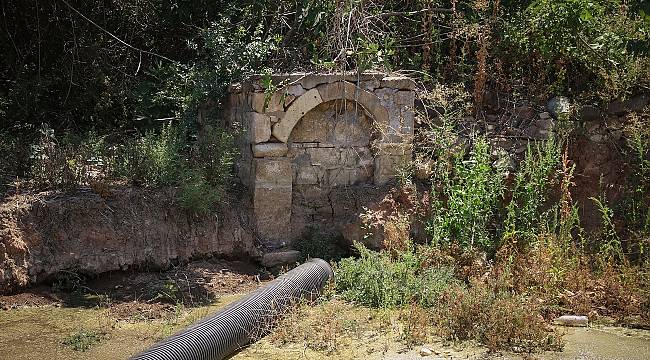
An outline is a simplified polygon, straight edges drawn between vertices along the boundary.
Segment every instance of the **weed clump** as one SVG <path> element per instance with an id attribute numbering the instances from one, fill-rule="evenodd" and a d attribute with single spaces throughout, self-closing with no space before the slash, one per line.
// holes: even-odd
<path id="1" fill-rule="evenodd" d="M 396 308 L 413 304 L 417 304 L 424 307 L 430 307 L 437 304 L 440 296 L 447 287 L 458 284 L 454 277 L 453 268 L 446 267 L 428 268 L 423 267 L 424 258 L 417 251 L 412 249 L 398 253 L 396 258 L 392 257 L 389 253 L 373 251 L 358 243 L 354 245 L 359 254 L 359 258 L 347 258 L 340 261 L 337 265 L 336 270 L 337 280 L 336 285 L 338 290 L 346 300 L 366 306 L 385 308 Z"/>
<path id="2" fill-rule="evenodd" d="M 40 137 L 31 149 L 29 184 L 36 189 L 50 189 L 73 190 L 81 186 L 89 186 L 103 196 L 110 193 L 110 185 L 125 183 L 149 188 L 170 186 L 178 188 L 178 197 L 180 205 L 195 213 L 209 213 L 220 202 L 226 200 L 227 191 L 231 185 L 233 165 L 238 153 L 234 144 L 235 134 L 213 126 L 206 125 L 199 139 L 193 139 L 188 130 L 180 125 L 168 123 L 157 130 L 149 130 L 141 136 L 126 136 L 121 139 L 106 139 L 91 132 L 82 137 L 56 136 L 52 129 L 43 126 Z"/>
<path id="3" fill-rule="evenodd" d="M 82 352 L 89 350 L 92 346 L 101 341 L 101 337 L 97 332 L 90 330 L 85 330 L 83 329 L 76 332 L 65 338 L 61 343 L 71 348 L 72 350 Z"/>

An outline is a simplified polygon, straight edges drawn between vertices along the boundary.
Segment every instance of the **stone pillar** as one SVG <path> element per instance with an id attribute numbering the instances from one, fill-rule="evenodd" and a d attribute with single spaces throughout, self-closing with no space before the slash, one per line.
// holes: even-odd
<path id="1" fill-rule="evenodd" d="M 253 203 L 254 207 L 257 233 L 265 244 L 271 247 L 282 247 L 286 241 L 290 227 L 292 196 L 292 170 L 290 160 L 286 158 L 254 158 L 253 163 Z"/>

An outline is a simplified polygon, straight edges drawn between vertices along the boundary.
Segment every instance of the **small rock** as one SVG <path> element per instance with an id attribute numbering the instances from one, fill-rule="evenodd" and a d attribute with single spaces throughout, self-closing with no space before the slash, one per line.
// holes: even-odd
<path id="1" fill-rule="evenodd" d="M 600 134 L 592 134 L 594 135 L 590 135 L 589 138 L 590 141 L 600 143 L 604 141 L 605 140 L 605 136 Z"/>
<path id="2" fill-rule="evenodd" d="M 527 146 L 519 146 L 515 151 L 516 154 L 522 154 L 526 152 L 527 150 Z"/>
<path id="3" fill-rule="evenodd" d="M 644 108 L 650 104 L 650 95 L 645 94 L 641 94 L 636 96 L 635 96 L 630 99 L 626 102 L 626 107 L 628 111 L 633 112 L 640 112 L 644 110 Z"/>
<path id="4" fill-rule="evenodd" d="M 589 122 L 596 121 L 602 121 L 604 118 L 602 111 L 598 108 L 594 106 L 590 105 L 585 105 L 587 106 L 583 106 L 580 110 L 580 119 L 583 121 Z"/>
<path id="5" fill-rule="evenodd" d="M 425 346 L 420 349 L 419 354 L 424 357 L 433 355 L 434 354 L 432 350 Z"/>
<path id="6" fill-rule="evenodd" d="M 548 131 L 553 130 L 555 124 L 554 123 L 553 119 L 547 118 L 549 119 L 541 119 L 538 121 L 537 121 L 536 125 L 539 129 L 546 130 Z"/>
<path id="7" fill-rule="evenodd" d="M 286 251 L 280 251 L 269 253 L 264 254 L 261 260 L 261 264 L 266 267 L 272 267 L 280 265 L 285 265 L 295 263 L 299 261 L 301 254 L 299 251 L 291 250 Z"/>
<path id="8" fill-rule="evenodd" d="M 551 117 L 550 113 L 546 112 L 543 112 L 539 114 L 539 118 L 542 119 L 550 119 Z"/>
<path id="9" fill-rule="evenodd" d="M 254 157 L 258 158 L 269 157 L 281 157 L 286 155 L 288 151 L 287 145 L 284 143 L 264 143 L 258 144 L 253 145 L 252 149 Z"/>
<path id="10" fill-rule="evenodd" d="M 534 117 L 535 111 L 531 106 L 521 106 L 514 108 L 511 112 L 516 118 L 525 120 L 527 119 L 531 119 Z"/>
<path id="11" fill-rule="evenodd" d="M 547 104 L 547 109 L 554 118 L 558 118 L 562 115 L 568 115 L 570 112 L 570 108 L 571 104 L 568 98 L 563 96 L 556 96 L 550 100 Z"/>
<path id="12" fill-rule="evenodd" d="M 559 317 L 554 320 L 554 324 L 556 325 L 576 327 L 586 327 L 589 321 L 587 316 L 564 315 Z"/>
<path id="13" fill-rule="evenodd" d="M 617 99 L 613 101 L 608 105 L 607 110 L 608 113 L 614 115 L 621 116 L 619 115 L 624 115 L 627 111 L 626 107 L 623 101 Z"/>

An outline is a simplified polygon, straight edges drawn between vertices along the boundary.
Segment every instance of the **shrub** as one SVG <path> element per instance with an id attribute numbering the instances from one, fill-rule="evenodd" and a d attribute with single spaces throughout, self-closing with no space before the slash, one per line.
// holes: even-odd
<path id="1" fill-rule="evenodd" d="M 504 238 L 520 235 L 523 240 L 529 241 L 539 233 L 540 227 L 540 218 L 554 179 L 553 174 L 560 163 L 560 146 L 552 137 L 540 145 L 538 142 L 534 147 L 529 144 L 524 161 L 515 177 L 511 200 L 507 206 L 507 214 L 505 222 L 505 231 Z"/>
<path id="2" fill-rule="evenodd" d="M 562 346 L 561 339 L 547 327 L 536 306 L 522 296 L 514 296 L 507 293 L 496 293 L 481 283 L 475 283 L 466 289 L 460 288 L 454 288 L 446 292 L 440 305 L 433 309 L 434 321 L 442 337 L 454 340 L 478 340 L 484 344 L 491 350 L 507 349 L 519 352 L 531 352 L 537 350 L 559 350 Z"/>
<path id="3" fill-rule="evenodd" d="M 427 307 L 435 305 L 438 297 L 447 287 L 456 282 L 453 276 L 453 269 L 445 267 L 433 268 L 424 268 L 422 264 L 424 260 L 416 251 L 412 249 L 398 253 L 397 257 L 393 258 L 388 252 L 377 252 L 366 249 L 363 245 L 356 243 L 355 247 L 359 254 L 359 258 L 350 258 L 342 259 L 336 266 L 336 288 L 346 300 L 368 306 L 384 308 L 395 308 L 409 305 L 414 303 Z"/>
<path id="4" fill-rule="evenodd" d="M 62 143 L 55 137 L 54 130 L 46 126 L 41 129 L 41 133 L 37 142 L 32 146 L 31 155 L 30 181 L 38 188 L 55 188 L 72 189 L 81 184 L 85 183 L 87 174 L 86 169 L 86 162 L 88 155 L 86 149 L 81 146 Z"/>
<path id="5" fill-rule="evenodd" d="M 200 171 L 194 170 L 189 170 L 180 185 L 179 200 L 182 207 L 198 214 L 205 214 L 213 210 L 218 201 L 222 199 L 223 195 L 219 190 L 211 185 L 207 181 L 202 175 Z"/>
<path id="6" fill-rule="evenodd" d="M 233 166 L 239 154 L 235 144 L 235 137 L 239 134 L 240 130 L 234 126 L 228 130 L 214 125 L 206 125 L 201 132 L 199 138 L 196 143 L 192 148 L 189 161 L 189 167 L 200 172 L 206 182 L 212 186 L 215 190 L 223 195 L 227 193 L 228 188 L 231 184 L 233 173 Z"/>
<path id="7" fill-rule="evenodd" d="M 152 130 L 148 131 L 144 136 L 127 140 L 117 147 L 114 173 L 114 177 L 128 180 L 137 185 L 153 186 L 170 185 L 176 183 L 182 173 L 182 158 L 186 144 L 185 135 L 178 126 L 169 124 L 162 127 L 159 133 Z"/>
<path id="8" fill-rule="evenodd" d="M 522 54 L 537 53 L 547 62 L 550 71 L 561 73 L 566 72 L 567 66 L 575 66 L 576 72 L 585 74 L 598 84 L 598 95 L 605 99 L 625 95 L 630 89 L 638 84 L 647 81 L 647 67 L 650 63 L 648 57 L 650 49 L 647 45 L 650 23 L 632 7 L 619 1 L 601 0 L 534 0 L 526 8 L 507 22 L 505 33 L 506 44 L 515 44 L 521 49 Z M 570 90 L 572 86 L 564 82 L 562 89 Z M 637 5 L 637 1 L 631 1 L 631 5 Z M 589 86 L 583 90 L 593 91 Z M 574 80 L 579 81 L 580 77 L 576 76 Z"/>
<path id="9" fill-rule="evenodd" d="M 490 227 L 503 191 L 503 174 L 502 169 L 493 168 L 490 160 L 489 147 L 485 139 L 479 138 L 475 143 L 468 159 L 464 159 L 462 151 L 456 158 L 446 181 L 442 183 L 442 189 L 432 189 L 431 213 L 428 223 L 427 229 L 434 243 L 445 243 L 456 242 L 466 249 L 477 248 L 486 251 L 494 250 L 494 230 Z"/>

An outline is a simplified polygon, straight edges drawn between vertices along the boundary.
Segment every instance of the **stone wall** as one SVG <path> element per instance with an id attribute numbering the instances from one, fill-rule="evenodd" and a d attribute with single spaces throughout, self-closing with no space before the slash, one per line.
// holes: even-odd
<path id="1" fill-rule="evenodd" d="M 610 206 L 614 206 L 624 198 L 630 174 L 633 170 L 630 166 L 634 156 L 627 148 L 625 129 L 635 114 L 650 113 L 650 93 L 641 93 L 630 97 L 626 101 L 616 100 L 605 106 L 587 105 L 578 105 L 567 98 L 558 96 L 541 105 L 523 101 L 513 102 L 509 99 L 501 100 L 494 94 L 487 94 L 485 113 L 478 117 L 455 119 L 457 124 L 456 130 L 457 144 L 468 144 L 471 132 L 485 134 L 490 142 L 493 160 L 506 161 L 511 173 L 518 168 L 525 155 L 529 142 L 534 146 L 535 142 L 545 140 L 550 136 L 571 129 L 573 138 L 568 149 L 568 158 L 575 167 L 573 180 L 576 185 L 571 188 L 572 198 L 580 209 L 581 226 L 588 232 L 598 230 L 601 225 L 600 212 L 591 197 L 597 197 L 601 194 L 605 194 Z M 421 159 L 416 164 L 416 176 L 426 182 L 431 175 L 433 160 Z"/>
<path id="2" fill-rule="evenodd" d="M 272 76 L 273 91 L 263 88 L 260 77 L 254 77 L 243 83 L 232 86 L 229 105 L 230 122 L 241 124 L 245 131 L 239 142 L 242 158 L 237 168 L 241 182 L 249 188 L 254 209 L 256 230 L 262 244 L 272 249 L 290 245 L 291 241 L 303 235 L 308 227 L 315 226 L 335 232 L 352 218 L 358 215 L 364 205 L 382 196 L 382 186 L 394 180 L 400 165 L 410 160 L 414 125 L 414 84 L 409 78 L 388 76 L 380 73 L 361 74 L 298 74 Z M 340 197 L 335 202 L 333 196 Z"/>

